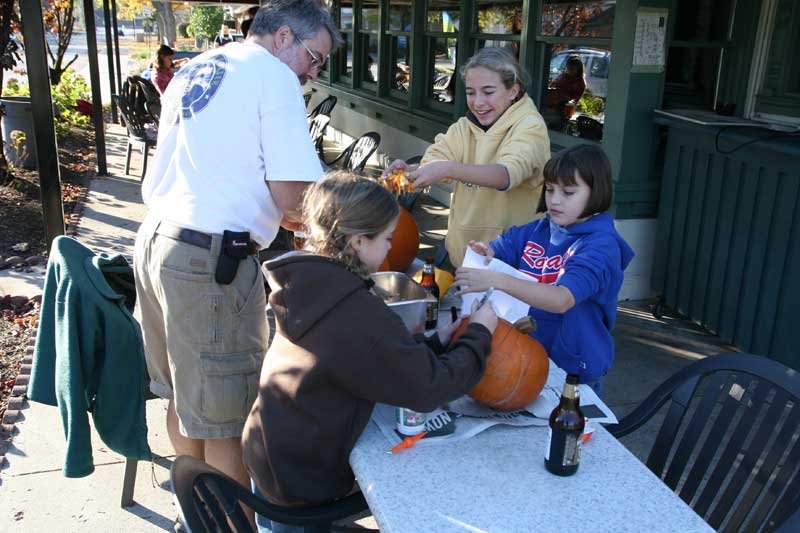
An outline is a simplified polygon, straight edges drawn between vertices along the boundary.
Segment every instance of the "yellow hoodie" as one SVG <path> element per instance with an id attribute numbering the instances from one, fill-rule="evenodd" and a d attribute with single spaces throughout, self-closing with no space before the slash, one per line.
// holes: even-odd
<path id="1" fill-rule="evenodd" d="M 465 116 L 452 125 L 446 133 L 437 135 L 434 143 L 424 153 L 422 164 L 442 159 L 467 164 L 500 164 L 506 167 L 510 177 L 510 186 L 504 191 L 457 181 L 451 197 L 450 212 L 445 243 L 452 264 L 457 267 L 461 265 L 469 240 L 488 242 L 512 226 L 524 224 L 537 218 L 536 209 L 541 189 L 543 166 L 550 157 L 550 144 L 545 122 L 530 98 L 526 95 L 508 108 L 498 120 L 485 132 Z"/>

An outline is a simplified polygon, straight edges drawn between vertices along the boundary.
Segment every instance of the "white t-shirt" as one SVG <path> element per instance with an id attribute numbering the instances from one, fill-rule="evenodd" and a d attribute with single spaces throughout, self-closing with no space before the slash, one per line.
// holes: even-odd
<path id="1" fill-rule="evenodd" d="M 315 181 L 321 178 L 323 171 L 310 137 L 300 83 L 295 73 L 260 45 L 250 42 L 231 44 L 199 55 L 179 70 L 163 95 L 157 149 L 142 186 L 142 194 L 151 214 L 180 226 L 209 233 L 220 233 L 224 230 L 249 231 L 252 239 L 265 247 L 272 243 L 283 214 L 272 199 L 266 181 Z"/>

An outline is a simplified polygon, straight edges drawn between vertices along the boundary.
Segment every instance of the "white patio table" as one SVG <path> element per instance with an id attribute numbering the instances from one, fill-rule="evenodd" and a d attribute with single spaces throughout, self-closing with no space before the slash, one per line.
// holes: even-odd
<path id="1" fill-rule="evenodd" d="M 389 455 L 390 443 L 371 420 L 350 456 L 350 463 L 382 533 L 465 532 L 632 532 L 706 532 L 714 530 L 604 428 L 600 427 L 582 449 L 580 468 L 574 476 L 563 478 L 550 474 L 544 467 L 543 458 L 548 428 L 495 426 L 465 441 L 415 447 Z"/>

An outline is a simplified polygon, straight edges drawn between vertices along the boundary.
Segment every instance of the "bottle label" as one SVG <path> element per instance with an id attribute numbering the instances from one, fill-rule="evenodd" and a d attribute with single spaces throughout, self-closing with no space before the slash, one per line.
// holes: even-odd
<path id="1" fill-rule="evenodd" d="M 436 324 L 438 321 L 438 316 L 439 304 L 437 300 L 432 298 L 427 301 L 426 314 L 426 323 L 431 324 Z"/>
<path id="2" fill-rule="evenodd" d="M 545 450 L 545 460 L 551 461 L 551 453 L 554 461 L 562 466 L 566 467 L 578 465 L 580 461 L 581 432 L 569 431 L 559 431 L 554 440 L 552 428 L 548 428 L 547 440 Z"/>
<path id="3" fill-rule="evenodd" d="M 425 413 L 418 412 L 405 408 L 398 407 L 396 411 L 397 413 L 397 431 L 404 435 L 414 435 L 419 433 L 424 430 L 427 417 Z"/>
<path id="4" fill-rule="evenodd" d="M 562 461 L 562 466 L 573 466 L 579 464 L 580 457 L 580 433 L 570 432 L 565 435 L 564 450 Z"/>
<path id="5" fill-rule="evenodd" d="M 545 460 L 550 460 L 550 451 L 552 440 L 552 428 L 548 428 L 548 432 L 546 445 L 545 450 Z"/>

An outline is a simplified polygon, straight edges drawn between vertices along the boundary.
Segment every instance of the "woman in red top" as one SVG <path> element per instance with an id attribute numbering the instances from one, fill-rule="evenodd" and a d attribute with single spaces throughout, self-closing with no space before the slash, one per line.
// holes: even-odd
<path id="1" fill-rule="evenodd" d="M 174 50 L 166 45 L 162 45 L 157 49 L 156 57 L 152 65 L 152 74 L 151 78 L 159 93 L 163 95 L 174 74 L 173 64 Z"/>
<path id="2" fill-rule="evenodd" d="M 581 59 L 578 55 L 570 55 L 567 60 L 565 70 L 560 76 L 553 81 L 552 88 L 556 90 L 557 98 L 559 103 L 564 103 L 570 100 L 579 101 L 586 89 L 586 82 L 584 78 L 584 66 Z"/>

